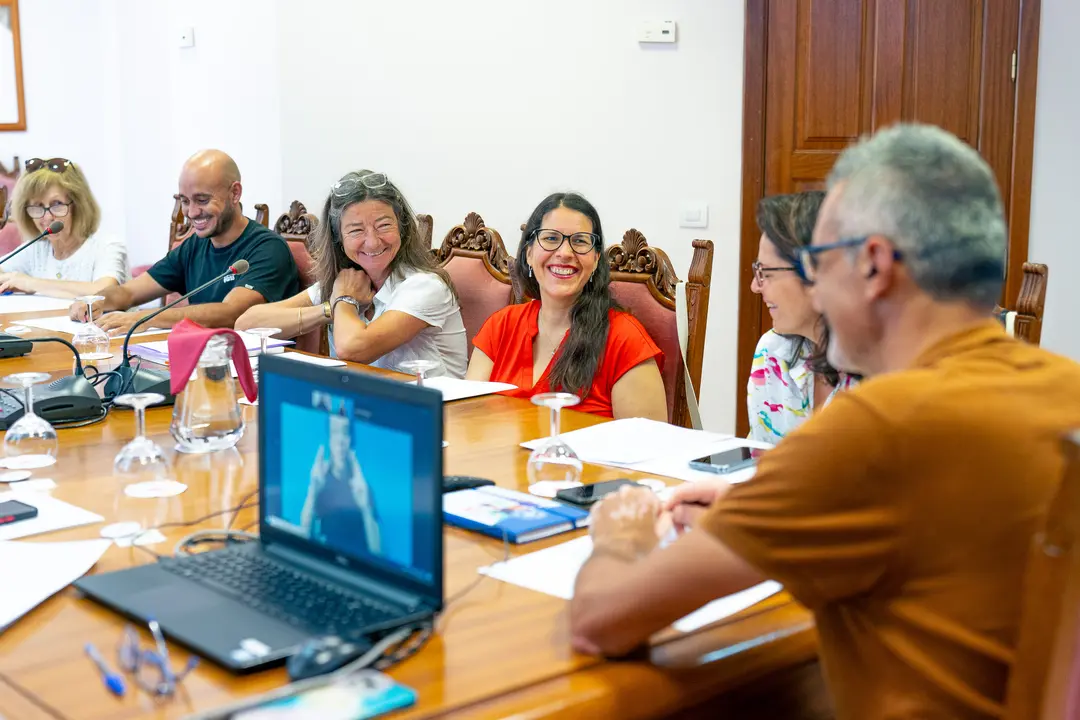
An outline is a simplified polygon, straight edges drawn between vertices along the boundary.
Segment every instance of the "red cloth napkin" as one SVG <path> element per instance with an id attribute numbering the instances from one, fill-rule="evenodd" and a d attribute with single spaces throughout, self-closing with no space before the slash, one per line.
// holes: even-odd
<path id="1" fill-rule="evenodd" d="M 243 340 L 235 330 L 226 328 L 208 329 L 188 319 L 184 319 L 174 327 L 168 338 L 171 392 L 176 396 L 184 389 L 194 370 L 208 340 L 215 335 L 228 334 L 233 336 L 232 359 L 237 371 L 239 381 L 247 399 L 252 402 L 256 399 L 258 393 L 250 363 L 248 352 Z"/>

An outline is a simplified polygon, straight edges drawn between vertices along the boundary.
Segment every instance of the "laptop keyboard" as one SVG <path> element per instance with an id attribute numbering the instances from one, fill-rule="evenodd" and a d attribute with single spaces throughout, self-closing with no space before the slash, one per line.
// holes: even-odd
<path id="1" fill-rule="evenodd" d="M 391 606 L 298 571 L 264 556 L 246 552 L 210 552 L 175 558 L 163 558 L 159 563 L 161 568 L 235 598 L 251 608 L 313 634 L 341 634 L 396 619 L 402 614 Z"/>

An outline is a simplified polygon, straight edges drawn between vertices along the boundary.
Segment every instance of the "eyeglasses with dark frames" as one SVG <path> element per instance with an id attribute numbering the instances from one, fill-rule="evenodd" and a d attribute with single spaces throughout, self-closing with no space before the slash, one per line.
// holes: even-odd
<path id="1" fill-rule="evenodd" d="M 576 254 L 584 255 L 600 247 L 600 236 L 590 232 L 579 232 L 568 235 L 553 229 L 538 229 L 533 232 L 533 238 L 543 250 L 550 252 L 555 252 L 562 246 L 564 242 L 569 241 L 572 251 Z"/>
<path id="2" fill-rule="evenodd" d="M 758 285 L 764 285 L 769 276 L 767 273 L 778 272 L 794 272 L 798 273 L 797 269 L 793 266 L 773 267 L 764 266 L 759 262 L 754 262 L 751 267 Z"/>
<path id="3" fill-rule="evenodd" d="M 47 211 L 53 218 L 66 217 L 69 213 L 69 209 L 73 202 L 55 202 L 47 207 L 39 205 L 28 205 L 25 209 L 28 216 L 33 219 L 42 219 Z"/>
<path id="4" fill-rule="evenodd" d="M 810 284 L 814 283 L 818 264 L 818 255 L 828 251 L 842 248 L 857 247 L 866 242 L 871 236 L 862 237 L 842 239 L 832 243 L 817 245 L 806 246 L 800 249 L 796 266 L 796 271 L 803 280 Z M 904 257 L 899 250 L 894 249 L 892 257 L 896 260 L 900 260 Z"/>

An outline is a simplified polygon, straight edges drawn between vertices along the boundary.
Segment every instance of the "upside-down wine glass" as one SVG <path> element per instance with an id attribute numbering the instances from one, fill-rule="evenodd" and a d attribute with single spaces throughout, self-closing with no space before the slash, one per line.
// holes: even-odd
<path id="1" fill-rule="evenodd" d="M 110 337 L 94 321 L 92 308 L 94 303 L 103 301 L 105 297 L 98 295 L 88 295 L 76 298 L 86 304 L 87 310 L 87 317 L 86 322 L 80 324 L 73 337 L 72 342 L 83 361 L 107 359 L 112 356 L 109 351 Z"/>
<path id="2" fill-rule="evenodd" d="M 398 366 L 404 370 L 414 373 L 417 377 L 416 382 L 416 386 L 424 386 L 426 373 L 439 367 L 439 363 L 435 361 L 426 359 L 403 360 Z"/>
<path id="3" fill-rule="evenodd" d="M 174 480 L 171 463 L 160 445 L 146 435 L 145 412 L 147 407 L 165 400 L 163 395 L 156 393 L 130 393 L 115 397 L 114 403 L 131 407 L 135 410 L 136 436 L 121 449 L 114 461 L 114 473 L 124 481 L 124 493 L 130 497 L 152 498 L 176 495 L 184 491 L 187 486 Z"/>
<path id="4" fill-rule="evenodd" d="M 281 332 L 281 328 L 270 328 L 262 327 L 258 328 L 253 328 L 245 331 L 260 338 L 260 346 L 259 359 L 268 352 L 268 339 L 273 336 Z M 257 377 L 259 366 L 258 360 L 254 365 L 254 370 Z"/>
<path id="5" fill-rule="evenodd" d="M 7 429 L 4 441 L 5 464 L 10 469 L 30 469 L 50 466 L 56 462 L 58 451 L 58 437 L 55 429 L 48 421 L 34 413 L 32 386 L 49 380 L 50 375 L 46 373 L 24 372 L 4 376 L 4 382 L 23 389 L 23 414 Z"/>
<path id="6" fill-rule="evenodd" d="M 555 392 L 538 394 L 532 397 L 533 404 L 549 407 L 550 413 L 550 435 L 530 454 L 527 467 L 528 476 L 530 485 L 543 481 L 549 481 L 561 483 L 580 483 L 583 466 L 581 461 L 573 450 L 560 439 L 560 412 L 562 408 L 578 404 L 581 399 L 570 393 Z"/>

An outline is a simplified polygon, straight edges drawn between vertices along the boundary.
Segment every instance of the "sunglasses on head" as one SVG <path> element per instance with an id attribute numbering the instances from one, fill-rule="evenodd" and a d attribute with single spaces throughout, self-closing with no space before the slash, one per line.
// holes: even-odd
<path id="1" fill-rule="evenodd" d="M 48 160 L 44 160 L 39 158 L 33 158 L 25 161 L 25 168 L 26 172 L 31 173 L 46 167 L 53 172 L 60 173 L 64 172 L 71 163 L 70 160 L 62 158 L 53 158 Z"/>

